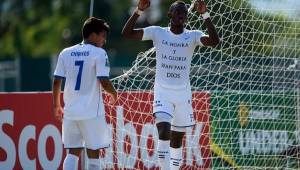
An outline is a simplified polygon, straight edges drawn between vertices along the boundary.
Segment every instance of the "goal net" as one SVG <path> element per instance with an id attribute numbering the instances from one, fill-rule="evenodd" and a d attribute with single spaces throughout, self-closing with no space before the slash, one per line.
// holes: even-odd
<path id="1" fill-rule="evenodd" d="M 265 6 L 254 0 L 220 0 L 216 1 L 207 1 L 207 5 L 217 30 L 222 41 L 215 49 L 202 47 L 196 48 L 193 57 L 190 77 L 193 93 L 193 107 L 197 124 L 194 128 L 188 129 L 184 139 L 183 162 L 182 169 L 300 169 L 300 144 L 299 85 L 299 76 L 297 60 L 300 55 L 300 20 L 295 18 L 297 10 L 299 15 L 299 2 L 290 0 L 291 5 L 284 10 L 278 11 L 284 4 L 273 7 L 275 3 L 283 2 L 278 0 L 271 0 L 270 6 Z M 151 48 L 147 51 L 140 53 L 134 62 L 132 68 L 113 80 L 115 85 L 120 93 L 120 106 L 107 108 L 111 115 L 107 118 L 110 123 L 112 131 L 113 147 L 103 152 L 103 168 L 148 169 L 157 169 L 157 156 L 155 150 L 157 146 L 157 132 L 152 115 L 153 88 L 155 69 L 155 49 Z M 206 30 L 205 26 L 197 13 L 189 9 L 187 29 L 195 29 Z"/>

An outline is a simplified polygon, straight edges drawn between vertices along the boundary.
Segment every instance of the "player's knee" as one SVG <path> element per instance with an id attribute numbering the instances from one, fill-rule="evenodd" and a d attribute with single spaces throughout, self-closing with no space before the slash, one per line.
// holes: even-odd
<path id="1" fill-rule="evenodd" d="M 171 124 L 167 122 L 161 122 L 156 124 L 158 132 L 159 138 L 159 139 L 164 140 L 169 140 L 170 138 L 170 134 Z"/>
<path id="2" fill-rule="evenodd" d="M 170 140 L 170 132 L 165 130 L 166 131 L 160 130 L 158 130 L 159 139 L 162 140 Z"/>
<path id="3" fill-rule="evenodd" d="M 180 140 L 171 140 L 170 143 L 170 147 L 175 148 L 180 148 L 182 145 L 182 141 Z"/>
<path id="4" fill-rule="evenodd" d="M 68 153 L 74 155 L 78 157 L 80 157 L 80 156 L 82 149 L 83 148 L 70 148 L 69 150 L 68 148 Z"/>
<path id="5" fill-rule="evenodd" d="M 99 157 L 99 150 L 97 149 L 98 150 L 87 149 L 87 154 L 88 158 L 98 159 Z"/>
<path id="6" fill-rule="evenodd" d="M 185 133 L 183 132 L 171 131 L 170 140 L 171 138 L 170 142 L 170 146 L 173 148 L 180 148 L 182 145 L 182 140 Z"/>

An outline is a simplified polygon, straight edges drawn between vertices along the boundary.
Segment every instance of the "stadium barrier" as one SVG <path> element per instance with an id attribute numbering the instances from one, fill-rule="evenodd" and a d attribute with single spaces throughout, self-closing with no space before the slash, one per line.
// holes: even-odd
<path id="1" fill-rule="evenodd" d="M 237 169 L 282 169 L 287 168 L 296 169 L 298 165 L 286 167 L 286 158 L 292 158 L 286 152 L 289 147 L 299 146 L 300 142 L 300 138 L 299 123 L 300 117 L 298 96 L 296 91 L 228 91 L 224 92 L 215 92 L 211 93 L 210 102 L 211 106 L 210 111 L 211 115 L 210 119 L 211 129 L 211 138 L 214 144 L 218 144 L 219 149 L 212 147 L 213 151 L 221 150 L 223 154 L 218 154 L 212 161 L 212 167 L 222 167 L 222 162 L 215 160 L 221 157 L 227 159 L 231 166 Z"/>
<path id="2" fill-rule="evenodd" d="M 0 124 L 1 128 L 0 133 L 0 169 L 6 170 L 13 169 L 45 169 L 52 167 L 51 169 L 62 169 L 62 162 L 65 154 L 61 139 L 61 124 L 54 119 L 52 111 L 52 95 L 48 92 L 43 93 L 0 93 Z M 156 162 L 157 156 L 154 151 L 156 145 L 157 133 L 151 113 L 152 106 L 150 101 L 153 96 L 147 92 L 140 93 L 136 92 L 120 94 L 120 98 L 127 98 L 131 96 L 139 100 L 129 100 L 123 101 L 123 106 L 113 107 L 106 106 L 107 115 L 106 119 L 111 131 L 113 146 L 101 152 L 102 168 L 109 169 L 125 168 L 134 169 L 158 169 Z M 185 161 L 183 166 L 188 167 L 206 168 L 210 166 L 209 127 L 209 94 L 205 92 L 201 93 L 194 93 L 194 97 L 198 97 L 201 102 L 193 103 L 195 110 L 196 108 L 195 117 L 197 120 L 197 124 L 194 129 L 189 129 L 184 143 L 185 147 L 184 154 Z M 194 146 L 195 142 L 199 145 Z"/>
<path id="3" fill-rule="evenodd" d="M 196 127 L 188 129 L 184 142 L 184 169 L 202 169 L 231 167 L 238 169 L 248 167 L 274 168 L 286 167 L 287 150 L 292 146 L 298 146 L 300 142 L 298 100 L 294 92 L 275 93 L 261 92 L 233 92 L 193 92 L 193 101 L 194 115 L 197 121 Z M 52 99 L 50 91 L 43 93 L 0 93 L 0 169 L 6 170 L 17 169 L 45 169 L 49 167 L 56 169 L 62 169 L 62 162 L 65 154 L 61 139 L 61 124 L 54 119 L 52 111 Z M 151 102 L 154 96 L 149 92 L 129 92 L 120 94 L 119 106 L 106 106 L 106 119 L 111 133 L 112 147 L 101 151 L 101 169 L 117 169 L 121 168 L 132 169 L 157 169 L 157 156 L 153 149 L 157 147 L 157 133 L 151 113 L 152 107 Z M 298 167 L 294 165 L 288 167 Z"/>

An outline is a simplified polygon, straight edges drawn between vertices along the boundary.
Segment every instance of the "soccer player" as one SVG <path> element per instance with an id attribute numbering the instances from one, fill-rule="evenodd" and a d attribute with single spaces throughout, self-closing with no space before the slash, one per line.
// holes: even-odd
<path id="1" fill-rule="evenodd" d="M 84 23 L 82 29 L 83 42 L 65 49 L 60 53 L 54 74 L 53 89 L 53 106 L 55 118 L 62 121 L 62 137 L 64 145 L 68 152 L 64 161 L 63 166 L 64 170 L 78 170 L 78 160 L 82 150 L 85 146 L 87 148 L 88 164 L 89 170 L 100 170 L 99 149 L 109 147 L 110 143 L 105 116 L 104 106 L 101 92 L 103 88 L 109 95 L 112 103 L 116 101 L 117 97 L 117 93 L 109 79 L 109 66 L 108 57 L 106 51 L 102 48 L 106 41 L 106 36 L 110 26 L 103 20 L 94 17 L 90 17 Z M 65 79 L 64 92 L 64 107 L 63 109 L 60 100 L 61 86 L 63 78 Z"/>
<path id="2" fill-rule="evenodd" d="M 123 29 L 122 34 L 125 38 L 136 40 L 152 40 L 156 51 L 156 71 L 154 87 L 153 116 L 154 115 L 159 137 L 158 146 L 158 155 L 160 167 L 164 170 L 175 169 L 179 169 L 182 161 L 182 139 L 185 133 L 186 127 L 194 126 L 195 122 L 192 109 L 192 95 L 189 78 L 191 61 L 194 50 L 196 46 L 206 46 L 215 47 L 219 42 L 219 38 L 206 7 L 204 1 L 197 1 L 195 7 L 202 17 L 207 28 L 208 36 L 198 30 L 189 30 L 185 28 L 185 24 L 188 12 L 187 5 L 182 1 L 176 1 L 169 7 L 168 16 L 170 19 L 170 23 L 168 27 L 152 26 L 140 29 L 135 29 L 136 22 L 138 18 L 150 5 L 150 0 L 140 0 L 137 7 L 132 15 L 128 20 Z"/>

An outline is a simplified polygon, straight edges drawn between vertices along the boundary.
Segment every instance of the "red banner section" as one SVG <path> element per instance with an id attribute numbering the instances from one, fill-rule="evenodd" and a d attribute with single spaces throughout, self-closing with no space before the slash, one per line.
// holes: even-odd
<path id="1" fill-rule="evenodd" d="M 51 94 L 47 93 L 13 93 L 5 94 L 1 93 L 0 98 L 0 169 L 10 170 L 13 169 L 17 170 L 24 169 L 46 169 L 51 166 L 54 169 L 62 169 L 63 148 L 61 140 L 61 124 L 54 119 L 52 112 L 52 101 Z"/>
<path id="2" fill-rule="evenodd" d="M 54 169 L 62 169 L 62 163 L 65 152 L 64 152 L 61 140 L 61 124 L 54 119 L 52 112 L 52 102 L 51 93 L 10 93 L 6 94 L 2 93 L 0 97 L 0 169 L 46 169 L 51 166 Z M 119 106 L 113 107 L 106 106 L 106 118 L 111 132 L 112 142 L 112 146 L 104 151 L 101 151 L 102 169 L 117 169 L 121 168 L 132 169 L 158 169 L 157 164 L 157 156 L 154 150 L 157 145 L 157 132 L 152 115 L 152 106 L 151 102 L 153 98 L 152 94 L 147 92 L 132 92 L 120 94 Z M 200 93 L 193 93 L 193 103 L 194 113 L 197 123 L 194 128 L 188 129 L 184 142 L 184 167 L 191 169 L 205 169 L 210 167 L 209 127 L 209 94 L 204 92 Z"/>

